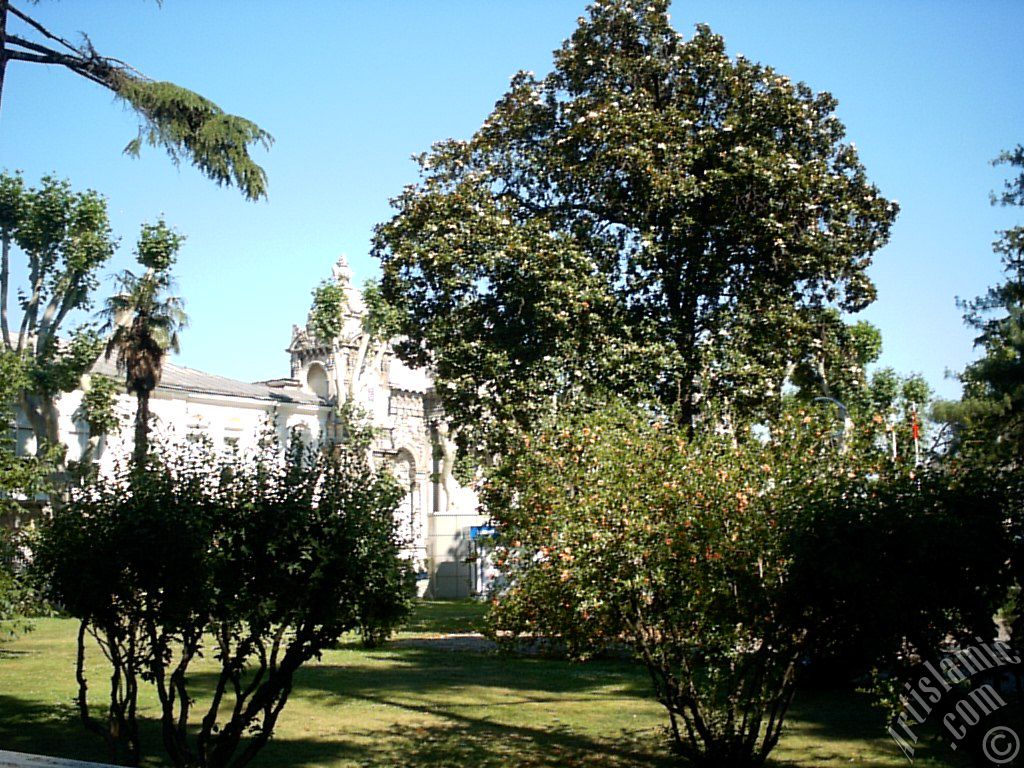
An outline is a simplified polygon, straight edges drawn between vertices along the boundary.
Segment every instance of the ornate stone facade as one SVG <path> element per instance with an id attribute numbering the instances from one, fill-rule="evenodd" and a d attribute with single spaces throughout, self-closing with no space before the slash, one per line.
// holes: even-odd
<path id="1" fill-rule="evenodd" d="M 376 431 L 370 459 L 379 467 L 390 467 L 408 492 L 396 513 L 407 552 L 420 574 L 420 594 L 439 597 L 465 596 L 482 590 L 481 579 L 470 536 L 471 527 L 483 524 L 472 490 L 460 487 L 451 474 L 454 450 L 428 374 L 408 368 L 397 359 L 388 343 L 372 339 L 362 328 L 366 307 L 343 257 L 334 268 L 334 278 L 345 288 L 346 303 L 343 328 L 339 337 L 326 344 L 315 340 L 307 327 L 295 327 L 289 347 L 291 378 L 249 383 L 165 363 L 163 377 L 151 399 L 155 437 L 173 442 L 201 434 L 223 450 L 243 452 L 254 447 L 259 435 L 270 425 L 283 441 L 296 432 L 306 439 L 328 441 L 336 439 L 341 428 L 340 409 L 352 404 L 368 417 Z M 80 403 L 91 376 L 85 376 L 81 388 L 58 398 L 59 434 L 68 449 L 67 460 L 78 461 L 87 455 L 105 472 L 133 450 L 131 428 L 100 438 L 91 437 L 81 417 Z M 17 435 L 19 451 L 34 452 L 34 440 L 26 423 L 19 417 Z M 129 424 L 135 409 L 134 398 L 122 393 L 116 407 L 123 424 Z M 101 358 L 91 372 L 124 380 L 111 363 Z"/>
<path id="2" fill-rule="evenodd" d="M 454 449 L 428 373 L 409 368 L 396 358 L 389 342 L 372 338 L 363 328 L 366 309 L 360 292 L 353 284 L 351 271 L 343 255 L 333 269 L 334 278 L 342 287 L 346 296 L 341 334 L 328 344 L 314 338 L 308 327 L 294 326 L 289 350 L 292 376 L 305 390 L 319 396 L 332 416 L 325 421 L 326 439 L 336 437 L 338 410 L 347 405 L 368 417 L 376 432 L 371 460 L 392 470 L 408 492 L 398 512 L 401 531 L 410 555 L 423 576 L 422 592 L 438 596 L 464 596 L 480 589 L 469 535 L 470 527 L 484 524 L 484 519 L 477 514 L 475 493 L 459 486 L 451 474 Z"/>

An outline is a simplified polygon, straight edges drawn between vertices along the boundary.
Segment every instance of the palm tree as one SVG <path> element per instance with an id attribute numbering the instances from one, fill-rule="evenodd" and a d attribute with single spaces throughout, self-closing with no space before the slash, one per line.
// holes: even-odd
<path id="1" fill-rule="evenodd" d="M 188 325 L 181 298 L 167 294 L 174 286 L 168 271 L 150 268 L 140 277 L 126 270 L 117 279 L 120 289 L 108 299 L 102 314 L 106 320 L 104 331 L 110 333 L 105 350 L 106 360 L 116 355 L 117 369 L 125 374 L 126 390 L 137 397 L 133 459 L 136 467 L 143 467 L 148 453 L 149 439 L 149 398 L 161 378 L 164 359 L 169 351 L 179 351 L 179 331 Z"/>

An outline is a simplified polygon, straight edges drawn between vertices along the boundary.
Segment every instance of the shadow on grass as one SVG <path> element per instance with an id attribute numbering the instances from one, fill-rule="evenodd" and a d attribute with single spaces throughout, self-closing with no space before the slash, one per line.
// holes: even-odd
<path id="1" fill-rule="evenodd" d="M 543 730 L 501 727 L 485 722 L 469 720 L 468 722 L 410 728 L 393 732 L 369 742 L 320 743 L 273 740 L 256 761 L 261 765 L 313 766 L 323 764 L 326 752 L 353 765 L 389 768 L 404 766 L 423 768 L 448 768 L 459 765 L 487 768 L 558 766 L 629 768 L 666 768 L 676 765 L 667 755 L 650 754 L 646 740 L 638 739 L 633 743 L 599 741 L 580 736 L 564 726 L 554 726 Z"/>
<path id="2" fill-rule="evenodd" d="M 826 733 L 838 740 L 871 740 L 885 736 L 885 719 L 883 710 L 875 708 L 872 695 L 852 690 L 828 690 L 813 689 L 799 691 L 789 712 L 789 719 L 800 724 L 802 729 L 819 733 Z"/>
<path id="3" fill-rule="evenodd" d="M 487 603 L 472 599 L 462 600 L 419 600 L 416 609 L 402 630 L 407 633 L 458 633 L 477 632 L 483 629 L 488 608 Z"/>
<path id="4" fill-rule="evenodd" d="M 851 689 L 825 689 L 815 687 L 798 691 L 787 718 L 787 724 L 790 750 L 796 745 L 802 753 L 800 763 L 854 761 L 858 766 L 891 765 L 911 764 L 887 733 L 885 711 L 879 707 L 871 694 Z M 913 755 L 913 765 L 917 768 L 965 766 L 972 764 L 966 755 L 949 749 L 947 744 L 938 738 L 934 726 L 927 724 L 916 729 L 920 737 Z M 869 749 L 872 744 L 880 763 L 851 757 L 851 752 Z M 780 766 L 797 765 L 797 761 L 777 758 L 768 764 Z"/>
<path id="5" fill-rule="evenodd" d="M 375 767 L 472 765 L 481 768 L 552 766 L 579 766 L 584 768 L 675 765 L 659 726 L 667 721 L 660 715 L 652 726 L 649 684 L 643 670 L 636 664 L 615 660 L 599 660 L 579 664 L 539 657 L 515 657 L 403 644 L 368 652 L 349 645 L 327 655 L 327 661 L 302 668 L 296 676 L 294 697 L 285 710 L 280 734 L 258 756 L 256 766 L 357 765 Z M 798 696 L 789 720 L 793 737 L 772 765 L 894 765 L 879 758 L 878 743 L 885 738 L 880 716 L 870 710 L 867 698 L 852 693 L 809 691 Z M 102 744 L 84 730 L 71 703 L 48 706 L 6 694 L 0 696 L 0 748 L 96 761 L 107 758 Z M 147 766 L 163 765 L 157 721 L 149 719 L 142 723 Z M 208 671 L 192 676 L 201 709 L 215 677 Z M 914 765 L 954 765 L 941 747 L 937 762 L 924 759 Z M 646 719 L 629 721 L 633 700 Z"/>
<path id="6" fill-rule="evenodd" d="M 72 703 L 49 705 L 34 703 L 5 694 L 0 694 L 0 749 L 102 762 L 108 758 L 108 754 L 99 740 L 85 730 Z"/>
<path id="7" fill-rule="evenodd" d="M 570 664 L 562 661 L 413 648 L 389 648 L 339 657 L 353 663 L 317 664 L 302 668 L 296 676 L 294 699 L 285 710 L 285 721 L 300 699 L 313 707 L 324 724 L 323 732 L 299 738 L 288 732 L 272 740 L 257 759 L 258 766 L 307 766 L 339 763 L 366 766 L 447 766 L 467 763 L 476 766 L 661 766 L 670 764 L 660 752 L 656 733 L 595 735 L 575 732 L 570 725 L 558 721 L 559 708 L 578 704 L 602 706 L 607 691 L 614 688 L 616 697 L 646 697 L 645 681 L 636 667 L 619 663 Z M 84 730 L 72 703 L 48 706 L 3 694 L 0 698 L 0 746 L 11 750 L 102 762 L 109 757 L 98 739 Z M 140 722 L 147 766 L 161 765 L 159 723 L 151 717 Z M 201 706 L 215 679 L 211 672 L 191 676 Z M 518 722 L 515 707 L 539 705 L 540 721 Z M 496 688 L 478 707 L 469 689 Z M 388 712 L 389 721 L 362 722 L 363 712 Z M 500 722 L 510 713 L 514 722 Z"/>
<path id="8" fill-rule="evenodd" d="M 618 727 L 606 734 L 581 733 L 559 719 L 560 709 L 577 705 L 609 708 L 621 716 L 621 698 L 648 699 L 648 684 L 637 665 L 615 662 L 572 663 L 546 659 L 412 647 L 403 644 L 361 654 L 350 663 L 319 664 L 301 669 L 295 677 L 295 695 L 324 712 L 356 704 L 349 712 L 386 712 L 396 726 L 386 734 L 357 722 L 343 725 L 328 750 L 360 765 L 473 766 L 671 766 L 657 733 L 625 733 Z M 304 745 L 293 740 L 274 740 L 259 760 L 267 766 L 284 760 L 291 765 L 322 761 L 324 742 Z M 538 719 L 524 722 L 519 707 L 533 706 Z M 212 677 L 202 681 L 204 688 L 212 684 Z"/>
<path id="9" fill-rule="evenodd" d="M 639 698 L 650 698 L 650 683 L 643 669 L 635 663 L 611 660 L 592 660 L 585 663 L 576 663 L 549 657 L 512 655 L 474 649 L 453 650 L 445 646 L 433 647 L 426 643 L 412 644 L 399 640 L 380 649 L 361 652 L 354 663 L 322 663 L 300 669 L 296 676 L 296 688 L 319 690 L 344 696 L 375 695 L 386 697 L 395 693 L 412 693 L 426 695 L 468 685 L 563 695 L 598 691 L 613 688 L 621 695 Z"/>

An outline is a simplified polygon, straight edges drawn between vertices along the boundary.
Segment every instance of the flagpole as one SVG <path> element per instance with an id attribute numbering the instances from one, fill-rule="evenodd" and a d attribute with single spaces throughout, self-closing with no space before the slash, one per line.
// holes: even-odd
<path id="1" fill-rule="evenodd" d="M 917 416 L 917 411 L 916 404 L 911 404 L 912 428 L 912 435 L 914 444 L 915 466 L 920 466 L 920 425 Z"/>

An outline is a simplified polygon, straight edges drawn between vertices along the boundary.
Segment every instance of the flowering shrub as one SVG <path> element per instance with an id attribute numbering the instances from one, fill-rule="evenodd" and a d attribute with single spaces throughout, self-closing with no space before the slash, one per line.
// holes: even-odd
<path id="1" fill-rule="evenodd" d="M 936 524 L 935 538 L 953 531 L 949 516 L 933 511 L 928 523 L 906 524 L 922 511 L 922 503 L 892 505 L 929 497 L 912 473 L 862 465 L 854 452 L 835 446 L 817 413 L 788 414 L 759 437 L 701 432 L 690 438 L 633 407 L 613 406 L 599 412 L 565 418 L 521 442 L 491 477 L 484 498 L 499 528 L 502 544 L 497 554 L 506 579 L 491 615 L 492 633 L 507 642 L 524 636 L 556 643 L 582 658 L 612 643 L 626 643 L 649 670 L 657 700 L 668 710 L 673 744 L 679 753 L 700 765 L 744 766 L 761 764 L 776 744 L 802 663 L 874 621 L 892 622 L 873 650 L 887 653 L 908 628 L 942 629 L 933 619 L 957 599 L 976 600 L 961 589 L 942 594 L 942 583 L 954 584 L 961 575 L 954 537 L 941 551 L 946 561 L 926 566 L 933 551 L 913 555 L 921 540 L 901 540 L 900 536 Z M 853 565 L 864 555 L 875 565 L 884 557 L 908 556 L 887 566 L 885 581 L 844 577 L 843 558 Z M 913 588 L 937 592 L 916 612 L 905 608 L 902 575 L 916 566 L 928 567 Z M 888 589 L 884 615 L 872 616 L 872 595 Z M 952 574 L 924 586 L 940 565 Z M 992 550 L 973 548 L 969 551 L 992 561 Z M 999 522 L 985 530 L 999 540 Z M 843 531 L 860 533 L 847 546 Z"/>

